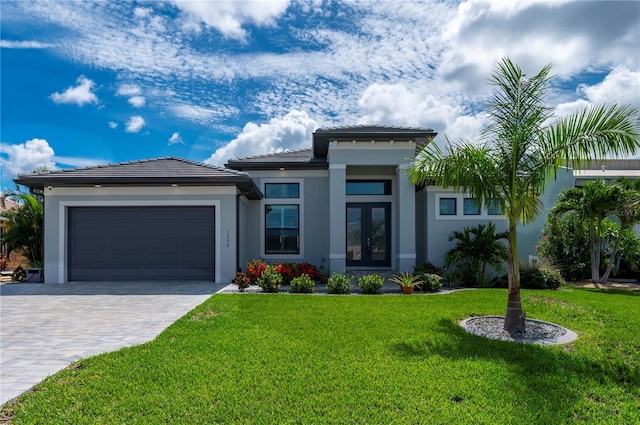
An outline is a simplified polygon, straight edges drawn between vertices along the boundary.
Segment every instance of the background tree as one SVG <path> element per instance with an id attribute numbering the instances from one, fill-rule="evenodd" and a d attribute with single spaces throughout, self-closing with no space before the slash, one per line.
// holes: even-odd
<path id="1" fill-rule="evenodd" d="M 602 244 L 602 222 L 619 208 L 623 200 L 623 191 L 620 186 L 607 184 L 604 180 L 589 181 L 582 187 L 570 188 L 561 192 L 556 203 L 550 212 L 550 217 L 554 220 L 569 212 L 576 214 L 579 219 L 587 224 L 589 231 L 591 280 L 597 284 L 600 280 L 600 268 Z"/>
<path id="2" fill-rule="evenodd" d="M 7 247 L 7 257 L 13 251 L 18 251 L 22 253 L 29 262 L 31 266 L 41 265 L 43 261 L 43 232 L 44 210 L 42 200 L 39 196 L 35 194 L 13 191 L 3 195 L 0 202 L 4 202 L 5 197 L 18 203 L 18 207 L 7 210 L 1 214 L 8 220 L 7 230 L 4 236 L 4 241 Z"/>
<path id="3" fill-rule="evenodd" d="M 413 183 L 433 184 L 471 194 L 481 207 L 491 202 L 499 203 L 508 221 L 508 298 L 504 329 L 512 333 L 526 331 L 526 320 L 520 298 L 520 280 L 517 237 L 517 225 L 529 223 L 540 214 L 542 207 L 540 196 L 549 180 L 561 165 L 573 164 L 578 169 L 582 161 L 612 155 L 632 155 L 640 148 L 640 135 L 637 127 L 639 120 L 638 110 L 629 106 L 595 106 L 564 118 L 552 119 L 553 111 L 544 101 L 550 90 L 550 65 L 543 67 L 541 71 L 529 79 L 517 64 L 505 57 L 499 62 L 491 80 L 495 90 L 486 105 L 488 124 L 478 144 L 462 139 L 456 145 L 447 140 L 449 146 L 445 152 L 435 143 L 426 144 L 420 148 L 411 171 Z"/>

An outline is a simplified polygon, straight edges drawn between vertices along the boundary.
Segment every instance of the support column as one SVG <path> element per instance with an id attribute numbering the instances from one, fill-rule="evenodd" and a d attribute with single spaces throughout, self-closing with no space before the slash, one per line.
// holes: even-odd
<path id="1" fill-rule="evenodd" d="M 331 272 L 342 272 L 346 266 L 346 164 L 329 164 L 329 191 L 330 195 L 329 206 L 329 221 L 330 243 L 329 266 Z"/>
<path id="2" fill-rule="evenodd" d="M 412 272 L 414 268 L 416 260 L 415 207 L 415 188 L 407 176 L 407 171 L 412 164 L 401 164 L 396 168 L 397 178 L 397 229 L 396 236 L 397 254 L 396 269 L 399 271 L 407 271 Z"/>

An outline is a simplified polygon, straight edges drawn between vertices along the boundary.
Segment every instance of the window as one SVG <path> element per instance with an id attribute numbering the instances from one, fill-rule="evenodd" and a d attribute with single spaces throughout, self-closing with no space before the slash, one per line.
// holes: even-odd
<path id="1" fill-rule="evenodd" d="M 265 254 L 299 254 L 300 229 L 299 226 L 299 205 L 265 205 Z"/>
<path id="2" fill-rule="evenodd" d="M 350 180 L 346 182 L 346 195 L 391 195 L 391 180 Z"/>
<path id="3" fill-rule="evenodd" d="M 265 183 L 265 198 L 299 198 L 299 183 Z"/>
<path id="4" fill-rule="evenodd" d="M 487 213 L 490 215 L 502 215 L 502 209 L 500 204 L 497 200 L 493 199 L 492 199 L 488 202 L 487 209 Z"/>
<path id="5" fill-rule="evenodd" d="M 475 199 L 473 198 L 464 198 L 463 201 L 463 214 L 466 215 L 480 215 L 480 209 Z"/>
<path id="6" fill-rule="evenodd" d="M 456 215 L 457 211 L 457 198 L 439 198 L 439 215 Z"/>

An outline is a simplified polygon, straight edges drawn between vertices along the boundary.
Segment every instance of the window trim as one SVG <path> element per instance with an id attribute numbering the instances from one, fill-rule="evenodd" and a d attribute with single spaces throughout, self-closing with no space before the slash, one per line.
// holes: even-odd
<path id="1" fill-rule="evenodd" d="M 265 229 L 264 227 L 265 236 L 263 242 L 264 244 L 263 249 L 266 255 L 299 255 L 300 249 L 301 249 L 300 242 L 300 205 L 297 203 L 284 204 L 278 203 L 265 203 L 263 211 L 265 223 Z M 297 252 L 282 252 L 272 253 L 274 252 L 267 253 L 267 230 L 270 230 L 267 227 L 267 219 L 266 219 L 268 207 L 297 207 L 297 228 L 298 232 L 297 237 Z M 278 227 L 276 228 L 270 228 L 273 229 L 290 229 L 283 227 Z M 284 221 L 284 214 L 281 218 L 282 221 Z M 298 199 L 296 198 L 286 198 L 289 199 Z M 274 199 L 282 199 L 280 198 L 271 198 Z"/>
<path id="2" fill-rule="evenodd" d="M 304 201 L 304 179 L 300 178 L 262 178 L 260 182 L 260 187 L 264 194 L 267 183 L 297 183 L 299 186 L 299 198 L 269 198 L 263 197 L 260 201 L 260 257 L 268 261 L 287 260 L 297 260 L 304 259 L 304 244 L 305 224 Z M 298 254 L 266 254 L 266 215 L 265 211 L 266 205 L 298 205 L 298 210 L 299 218 L 298 222 L 299 228 L 299 250 Z"/>
<path id="3" fill-rule="evenodd" d="M 469 194 L 449 192 L 434 192 L 434 198 L 435 200 L 433 208 L 435 220 L 466 220 L 470 221 L 474 220 L 479 221 L 485 220 L 490 221 L 506 220 L 505 214 L 489 214 L 488 209 L 488 205 L 484 205 L 480 210 L 479 215 L 464 214 L 464 198 L 472 198 Z M 452 215 L 440 214 L 440 199 L 444 198 L 456 198 L 456 214 Z"/>

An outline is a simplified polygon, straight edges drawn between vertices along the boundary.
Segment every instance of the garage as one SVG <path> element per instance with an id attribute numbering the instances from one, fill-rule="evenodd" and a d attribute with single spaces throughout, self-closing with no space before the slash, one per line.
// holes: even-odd
<path id="1" fill-rule="evenodd" d="M 215 206 L 148 206 L 102 207 L 69 207 L 68 212 L 68 281 L 193 280 L 215 281 Z"/>

